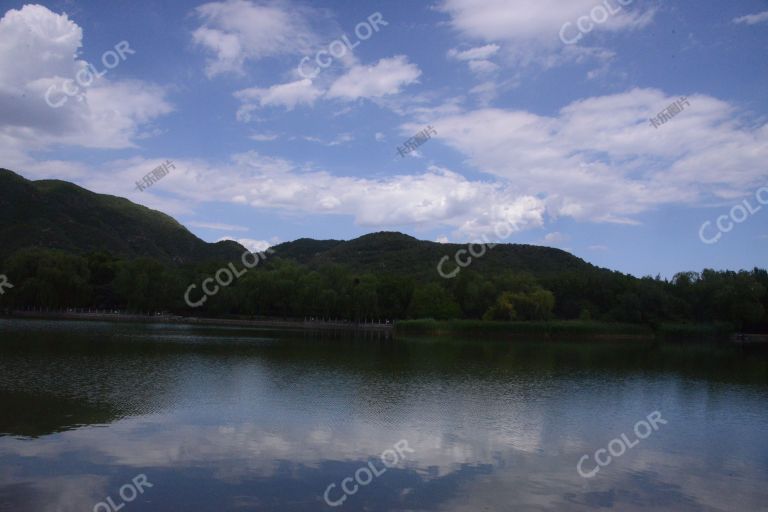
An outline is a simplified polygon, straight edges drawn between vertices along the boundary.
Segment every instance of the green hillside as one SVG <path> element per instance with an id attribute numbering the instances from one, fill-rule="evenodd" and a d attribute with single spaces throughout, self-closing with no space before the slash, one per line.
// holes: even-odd
<path id="1" fill-rule="evenodd" d="M 126 199 L 109 195 L 97 194 L 65 181 L 53 180 L 30 181 L 6 169 L 0 170 L 0 260 L 24 248 L 57 249 L 80 254 L 105 250 L 114 255 L 127 258 L 148 257 L 167 262 L 182 264 L 213 260 L 237 259 L 245 248 L 234 242 L 206 243 L 195 236 L 170 216 L 133 203 Z"/>
<path id="2" fill-rule="evenodd" d="M 50 309 L 91 308 L 136 311 L 167 311 L 192 315 L 297 318 L 317 317 L 353 320 L 380 319 L 463 319 L 471 329 L 479 322 L 544 322 L 572 320 L 642 324 L 656 328 L 668 322 L 722 323 L 762 331 L 768 330 L 768 274 L 765 270 L 682 272 L 670 280 L 636 277 L 597 267 L 560 249 L 516 244 L 500 244 L 488 249 L 450 279 L 441 278 L 436 266 L 444 259 L 443 272 L 454 275 L 456 252 L 469 249 L 466 244 L 439 244 L 392 232 L 372 233 L 349 241 L 301 239 L 277 245 L 265 263 L 247 272 L 209 297 L 202 297 L 201 284 L 229 264 L 238 265 L 244 248 L 233 242 L 206 244 L 169 216 L 118 197 L 96 194 L 64 181 L 29 181 L 7 170 L 0 170 L 0 272 L 15 286 L 0 297 L 0 309 Z M 187 302 L 187 292 L 193 295 L 197 307 Z M 485 248 L 474 246 L 475 255 Z"/>
<path id="3" fill-rule="evenodd" d="M 440 279 L 436 266 L 446 255 L 450 259 L 442 266 L 443 272 L 450 273 L 457 268 L 454 258 L 458 250 L 467 249 L 467 244 L 445 244 L 420 240 L 402 233 L 390 232 L 380 232 L 362 236 L 349 241 L 338 241 L 334 240 L 320 241 L 305 239 L 284 243 L 274 247 L 276 254 L 285 259 L 291 259 L 301 264 L 316 268 L 331 264 L 341 265 L 357 272 L 387 273 L 409 276 L 422 281 Z M 472 258 L 470 270 L 483 274 L 497 274 L 507 271 L 526 272 L 540 277 L 571 271 L 594 271 L 600 269 L 562 250 L 547 247 L 513 244 L 499 244 L 487 250 L 480 258 Z M 472 249 L 476 252 L 483 250 L 478 246 Z M 466 261 L 467 255 L 462 254 L 461 261 Z"/>

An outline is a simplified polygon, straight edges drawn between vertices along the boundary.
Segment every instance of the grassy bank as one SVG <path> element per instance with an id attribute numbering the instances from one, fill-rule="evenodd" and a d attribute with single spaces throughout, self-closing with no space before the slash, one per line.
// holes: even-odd
<path id="1" fill-rule="evenodd" d="M 586 321 L 513 322 L 469 320 L 453 320 L 439 321 L 431 319 L 397 321 L 396 328 L 397 334 L 412 335 L 459 335 L 476 334 L 496 336 L 519 336 L 548 337 L 573 336 L 642 338 L 646 339 L 657 338 L 715 338 L 727 336 L 730 332 L 727 326 L 699 324 L 664 324 L 654 327 L 642 324 L 629 324 Z"/>
<path id="2" fill-rule="evenodd" d="M 658 337 L 671 339 L 680 338 L 711 339 L 717 339 L 726 338 L 735 332 L 733 326 L 724 323 L 706 324 L 674 323 L 665 323 L 656 327 L 655 331 Z"/>
<path id="3" fill-rule="evenodd" d="M 22 318 L 68 320 L 119 322 L 145 323 L 185 324 L 190 325 L 212 325 L 283 329 L 326 330 L 366 331 L 391 332 L 392 324 L 372 323 L 307 321 L 298 319 L 239 317 L 241 318 L 223 317 L 186 317 L 175 315 L 152 315 L 100 312 L 46 311 L 16 311 L 4 312 L 0 309 L 0 318 Z"/>

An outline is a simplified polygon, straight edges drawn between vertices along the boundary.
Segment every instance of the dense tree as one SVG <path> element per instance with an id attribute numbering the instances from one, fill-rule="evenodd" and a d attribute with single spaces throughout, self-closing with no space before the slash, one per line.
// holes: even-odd
<path id="1" fill-rule="evenodd" d="M 656 324 L 663 322 L 723 322 L 740 329 L 768 329 L 768 274 L 767 270 L 681 272 L 670 281 L 648 277 L 641 279 L 596 268 L 546 273 L 542 275 L 507 271 L 490 274 L 467 268 L 453 281 L 411 274 L 364 270 L 329 262 L 315 267 L 275 257 L 246 272 L 212 296 L 200 308 L 190 308 L 184 301 L 184 291 L 194 283 L 199 295 L 201 283 L 230 262 L 174 265 L 147 258 L 124 260 L 102 251 L 82 256 L 54 250 L 30 249 L 17 252 L 2 262 L 3 272 L 14 286 L 0 297 L 0 308 L 95 308 L 150 312 L 163 311 L 196 315 L 238 315 L 300 319 L 309 317 L 355 321 L 410 318 L 524 320 L 575 319 Z"/>
<path id="2" fill-rule="evenodd" d="M 458 318 L 462 314 L 458 305 L 445 288 L 435 283 L 431 283 L 426 285 L 416 287 L 409 310 L 409 314 L 411 318 L 424 318 L 445 319 Z"/>
<path id="3" fill-rule="evenodd" d="M 502 280 L 502 284 L 507 290 L 501 293 L 495 303 L 486 312 L 482 318 L 486 320 L 501 320 L 538 321 L 551 319 L 555 303 L 555 296 L 551 291 L 543 289 L 531 276 L 525 275 L 512 276 L 508 275 Z"/>
<path id="4" fill-rule="evenodd" d="M 91 277 L 86 260 L 80 257 L 57 251 L 32 249 L 18 252 L 6 262 L 5 267 L 15 288 L 8 295 L 13 306 L 33 306 L 47 308 L 81 307 L 89 305 L 92 301 L 92 288 L 89 282 Z"/>
<path id="5" fill-rule="evenodd" d="M 179 283 L 173 271 L 157 261 L 145 258 L 120 263 L 114 281 L 115 294 L 119 305 L 130 310 L 151 311 L 157 311 L 174 308 L 183 293 L 183 288 Z"/>

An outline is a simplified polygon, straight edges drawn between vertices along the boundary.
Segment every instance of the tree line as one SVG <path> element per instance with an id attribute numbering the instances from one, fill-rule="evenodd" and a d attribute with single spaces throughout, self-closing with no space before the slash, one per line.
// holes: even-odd
<path id="1" fill-rule="evenodd" d="M 276 257 L 248 272 L 195 310 L 184 303 L 184 294 L 189 285 L 211 276 L 227 262 L 177 266 L 150 259 L 123 259 L 102 251 L 83 255 L 44 249 L 27 249 L 6 258 L 0 269 L 14 286 L 0 296 L 0 309 L 47 308 L 51 309 L 90 308 L 142 312 L 163 312 L 185 315 L 212 316 L 232 315 L 289 318 L 323 318 L 354 321 L 428 318 L 526 321 L 530 320 L 571 319 L 650 324 L 665 322 L 727 323 L 738 329 L 765 329 L 768 325 L 768 270 L 736 271 L 681 272 L 669 280 L 649 277 L 639 278 L 601 269 L 554 272 L 536 276 L 524 272 L 506 271 L 487 276 L 469 269 L 453 280 L 419 278 L 403 273 L 355 272 L 345 265 L 329 264 L 314 268 Z"/>

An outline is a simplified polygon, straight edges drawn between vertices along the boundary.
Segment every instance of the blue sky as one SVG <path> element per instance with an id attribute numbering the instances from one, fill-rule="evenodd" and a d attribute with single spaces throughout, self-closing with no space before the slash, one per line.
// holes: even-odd
<path id="1" fill-rule="evenodd" d="M 768 1 L 521 0 L 339 1 L 81 1 L 2 2 L 0 14 L 0 165 L 31 179 L 63 178 L 95 191 L 121 196 L 170 214 L 204 240 L 236 239 L 255 249 L 301 237 L 348 239 L 373 231 L 398 230 L 428 241 L 499 240 L 499 226 L 511 226 L 514 232 L 500 241 L 558 246 L 596 264 L 638 275 L 671 276 L 679 270 L 766 267 L 768 188 Z M 167 159 L 175 165 L 167 176 L 142 192 L 134 184 Z M 437 134 L 404 158 L 397 147 L 429 125 Z M 683 97 L 682 110 L 655 128 L 649 120 Z M 345 36 L 354 50 L 335 42 Z"/>

